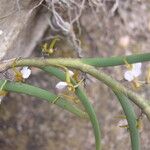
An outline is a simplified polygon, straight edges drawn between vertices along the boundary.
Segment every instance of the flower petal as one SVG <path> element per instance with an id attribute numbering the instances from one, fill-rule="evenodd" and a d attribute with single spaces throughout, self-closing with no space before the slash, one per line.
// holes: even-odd
<path id="1" fill-rule="evenodd" d="M 61 90 L 65 89 L 67 87 L 67 83 L 65 82 L 61 82 L 57 83 L 55 87 L 57 88 L 55 89 Z"/>
<path id="2" fill-rule="evenodd" d="M 127 119 L 122 119 L 118 122 L 117 126 L 120 127 L 127 126 L 128 124 Z"/>
<path id="3" fill-rule="evenodd" d="M 30 76 L 31 72 L 31 70 L 27 67 L 29 66 L 24 66 L 26 67 L 23 67 L 21 71 L 22 75 L 23 78 L 26 79 Z"/>
<path id="4" fill-rule="evenodd" d="M 137 63 L 133 64 L 133 66 L 132 70 L 141 70 L 142 63 Z"/>
<path id="5" fill-rule="evenodd" d="M 133 67 L 132 71 L 134 75 L 134 77 L 138 77 L 141 73 L 141 68 L 142 64 L 141 63 L 137 63 L 133 65 Z"/>
<path id="6" fill-rule="evenodd" d="M 131 81 L 134 79 L 134 75 L 132 71 L 126 71 L 124 74 L 124 78 L 128 81 L 130 82 Z"/>
<path id="7" fill-rule="evenodd" d="M 134 77 L 137 77 L 142 73 L 141 70 L 135 69 L 137 70 L 133 70 L 132 72 Z"/>

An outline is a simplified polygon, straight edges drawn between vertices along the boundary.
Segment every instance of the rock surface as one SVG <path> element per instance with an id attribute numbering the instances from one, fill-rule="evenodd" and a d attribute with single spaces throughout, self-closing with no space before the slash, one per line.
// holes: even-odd
<path id="1" fill-rule="evenodd" d="M 16 0 L 1 0 L 0 3 L 0 29 L 2 32 L 0 36 L 0 59 L 4 57 L 4 59 L 16 57 L 25 57 L 29 56 L 43 35 L 45 31 L 48 26 L 48 23 L 45 14 L 41 8 L 40 10 L 40 6 L 34 9 L 33 8 L 41 1 L 27 0 L 22 1 Z"/>
<path id="2" fill-rule="evenodd" d="M 41 100 L 25 95 L 10 93 L 2 102 L 0 106 L 0 149 L 5 150 L 87 150 L 94 150 L 94 139 L 91 125 L 87 120 L 82 120 L 63 110 L 55 106 Z M 150 4 L 147 0 L 129 1 L 120 1 L 119 5 L 116 10 L 111 8 L 114 6 L 115 1 L 109 1 L 105 0 L 103 4 L 110 7 L 103 7 L 96 11 L 97 17 L 89 7 L 86 8 L 81 19 L 82 34 L 81 41 L 86 56 L 94 57 L 99 56 L 103 57 L 115 55 L 119 55 L 137 52 L 149 52 L 150 42 L 150 14 L 149 12 Z M 23 57 L 28 57 L 34 48 L 41 39 L 48 25 L 45 12 L 46 10 L 39 6 L 31 12 L 31 10 L 41 1 L 37 0 L 0 0 L 0 58 L 4 57 L 3 59 L 22 56 Z M 130 150 L 130 145 L 129 132 L 116 126 L 119 120 L 115 117 L 123 113 L 119 104 L 110 89 L 105 86 L 93 78 L 89 81 L 87 81 L 87 88 L 85 89 L 94 106 L 98 118 L 101 123 L 102 131 L 102 138 L 103 150 Z M 37 73 L 32 74 L 27 83 L 49 90 L 54 90 L 56 83 L 56 79 L 46 74 L 37 71 Z M 144 122 L 143 132 L 141 132 L 141 142 L 142 150 L 150 150 L 150 127 L 149 123 L 145 117 L 143 117 L 143 124 Z M 103 69 L 106 73 L 110 74 L 117 80 L 121 82 L 123 75 L 124 68 L 120 67 L 115 68 Z M 63 44 L 57 47 L 59 56 L 64 57 L 72 56 L 72 49 L 66 47 L 65 41 L 62 41 Z M 146 86 L 141 89 L 138 92 L 150 98 L 149 86 Z M 143 73 L 140 79 L 144 79 L 146 69 L 142 67 Z M 42 55 L 34 51 L 31 57 Z M 95 4 L 99 1 L 94 0 L 90 0 Z M 126 83 L 127 87 L 131 88 L 130 83 Z M 62 51 L 67 49 L 69 51 Z"/>

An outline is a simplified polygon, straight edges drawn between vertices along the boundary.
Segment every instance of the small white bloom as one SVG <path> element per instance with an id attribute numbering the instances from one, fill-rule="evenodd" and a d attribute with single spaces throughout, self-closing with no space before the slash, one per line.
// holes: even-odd
<path id="1" fill-rule="evenodd" d="M 1 31 L 0 29 L 0 35 L 4 34 L 3 33 L 2 29 Z"/>
<path id="2" fill-rule="evenodd" d="M 26 67 L 23 67 L 21 71 L 22 75 L 23 78 L 26 79 L 30 76 L 31 72 L 31 69 L 28 68 L 28 66 L 24 66 Z"/>
<path id="3" fill-rule="evenodd" d="M 59 82 L 58 82 L 55 87 L 57 87 L 55 88 L 59 90 L 63 90 L 68 86 L 67 82 L 61 82 L 63 81 Z M 69 72 L 70 77 L 72 77 L 74 74 L 70 69 Z"/>
<path id="4" fill-rule="evenodd" d="M 141 63 L 137 63 L 132 65 L 132 70 L 135 71 L 141 70 L 142 64 Z"/>
<path id="5" fill-rule="evenodd" d="M 131 71 L 127 71 L 124 73 L 124 77 L 127 81 L 131 82 L 134 78 L 133 72 Z"/>
<path id="6" fill-rule="evenodd" d="M 65 89 L 67 87 L 67 83 L 65 82 L 60 82 L 56 84 L 56 89 L 61 90 Z"/>
<path id="7" fill-rule="evenodd" d="M 142 64 L 140 63 L 135 63 L 137 64 L 132 64 L 132 69 L 127 71 L 124 73 L 124 77 L 127 81 L 132 82 L 130 81 L 134 80 L 134 78 L 138 77 L 141 73 L 141 68 Z"/>
<path id="8" fill-rule="evenodd" d="M 127 119 L 122 119 L 118 122 L 117 126 L 120 127 L 128 126 L 128 124 Z"/>
<path id="9" fill-rule="evenodd" d="M 132 70 L 135 77 L 139 76 L 141 73 L 141 68 L 142 64 L 140 63 L 136 63 L 135 65 L 134 63 Z"/>

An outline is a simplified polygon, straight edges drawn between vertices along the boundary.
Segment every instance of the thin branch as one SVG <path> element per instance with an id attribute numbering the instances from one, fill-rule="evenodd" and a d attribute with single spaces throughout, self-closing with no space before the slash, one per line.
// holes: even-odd
<path id="1" fill-rule="evenodd" d="M 101 71 L 99 71 L 93 67 L 89 65 L 84 64 L 78 59 L 40 59 L 36 58 L 38 59 L 20 59 L 15 62 L 16 66 L 16 67 L 23 66 L 32 66 L 36 67 L 55 66 L 64 66 L 73 68 L 81 70 L 83 72 L 85 72 L 93 76 L 99 80 L 101 81 L 112 89 L 115 90 L 115 89 L 123 93 L 129 97 L 134 103 L 140 107 L 150 120 L 150 109 L 149 102 L 147 101 L 139 95 L 135 93 L 130 90 L 128 90 L 121 84 L 106 74 Z M 0 68 L 5 69 L 11 68 L 14 61 L 11 60 L 3 63 L 1 63 Z M 139 61 L 144 60 L 140 55 L 132 55 L 125 58 L 130 58 L 132 63 L 132 57 Z M 150 57 L 144 57 L 148 60 L 150 60 Z M 147 55 L 145 54 L 140 54 L 144 56 Z M 124 63 L 123 59 L 124 57 L 122 59 L 122 63 Z M 150 56 L 150 53 L 147 54 L 148 55 Z M 119 63 L 121 63 L 120 61 Z"/>
<path id="2" fill-rule="evenodd" d="M 99 125 L 100 123 L 97 118 L 93 107 L 91 103 L 89 101 L 88 97 L 87 97 L 85 92 L 78 86 L 75 91 L 76 96 L 77 96 L 82 103 L 85 109 L 89 116 L 90 121 L 91 121 L 93 127 L 95 138 L 96 150 L 99 150 L 101 146 L 101 134 Z M 66 79 L 66 76 L 64 72 L 60 71 L 58 68 L 54 67 L 42 67 L 44 68 L 39 68 L 46 72 L 52 75 L 53 75 L 63 81 L 67 80 Z M 74 85 L 78 84 L 74 81 L 76 80 L 71 79 L 72 84 Z"/>
<path id="3" fill-rule="evenodd" d="M 60 63 L 64 62 L 64 64 L 66 63 L 70 64 L 68 63 L 72 63 L 74 62 L 86 64 L 96 67 L 106 67 L 115 66 L 124 65 L 125 63 L 124 59 L 125 60 L 130 64 L 131 64 L 139 62 L 143 62 L 150 61 L 150 53 L 146 53 L 142 54 L 138 54 L 123 56 L 115 56 L 103 58 L 99 57 L 95 58 L 85 58 L 79 59 L 71 58 L 67 59 L 63 58 L 53 59 L 51 58 L 50 60 L 55 62 L 55 61 Z M 13 63 L 16 58 L 12 58 L 14 59 L 5 60 L 0 62 L 0 72 L 2 72 L 10 68 L 11 68 L 12 63 Z M 35 58 L 36 61 L 41 60 L 42 65 L 45 65 L 44 62 L 45 61 L 47 60 L 45 58 L 44 60 L 40 58 Z M 25 62 L 25 60 L 30 62 L 31 59 L 27 60 L 28 59 L 23 59 Z"/>
<path id="4" fill-rule="evenodd" d="M 54 101 L 58 96 L 50 92 L 40 88 L 30 85 L 22 83 L 12 82 L 6 80 L 0 80 L 0 86 L 2 86 L 4 82 L 6 83 L 5 84 L 3 88 L 3 90 L 5 90 L 9 92 L 13 92 L 26 94 L 32 96 L 45 100 L 62 108 L 65 109 L 70 112 L 82 118 L 88 118 L 88 116 L 86 112 L 84 112 L 71 103 L 67 100 L 63 98 L 59 97 L 59 99 L 56 100 L 58 101 Z M 6 82 L 4 81 L 8 81 Z"/>

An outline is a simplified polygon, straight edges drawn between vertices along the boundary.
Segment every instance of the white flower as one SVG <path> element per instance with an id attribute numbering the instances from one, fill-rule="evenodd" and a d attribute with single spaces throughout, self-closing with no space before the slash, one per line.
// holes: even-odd
<path id="1" fill-rule="evenodd" d="M 65 82 L 60 82 L 56 84 L 56 89 L 61 90 L 65 89 L 66 88 L 68 84 Z"/>
<path id="2" fill-rule="evenodd" d="M 62 82 L 58 82 L 55 87 L 57 87 L 55 88 L 59 90 L 63 90 L 68 86 L 67 82 L 66 82 L 60 81 Z M 72 77 L 74 74 L 70 69 L 69 72 L 70 77 Z"/>
<path id="3" fill-rule="evenodd" d="M 26 67 L 23 67 L 21 71 L 22 75 L 23 78 L 26 79 L 30 76 L 31 72 L 31 69 L 28 68 L 28 66 L 24 66 Z"/>
<path id="4" fill-rule="evenodd" d="M 124 127 L 128 126 L 128 124 L 127 119 L 122 119 L 118 122 L 117 126 L 120 127 Z"/>
<path id="5" fill-rule="evenodd" d="M 132 69 L 127 71 L 124 73 L 124 77 L 127 81 L 131 82 L 133 80 L 141 74 L 141 68 L 142 64 L 140 63 L 135 63 L 137 64 L 132 64 Z"/>

